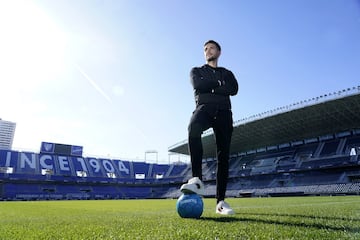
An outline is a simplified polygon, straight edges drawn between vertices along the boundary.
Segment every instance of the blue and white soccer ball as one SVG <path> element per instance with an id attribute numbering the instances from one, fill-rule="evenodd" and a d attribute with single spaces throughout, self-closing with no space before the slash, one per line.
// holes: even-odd
<path id="1" fill-rule="evenodd" d="M 200 218 L 203 212 L 203 206 L 204 206 L 203 202 L 202 197 L 194 193 L 190 194 L 182 194 L 178 199 L 176 205 L 176 209 L 180 217 L 185 218 Z"/>

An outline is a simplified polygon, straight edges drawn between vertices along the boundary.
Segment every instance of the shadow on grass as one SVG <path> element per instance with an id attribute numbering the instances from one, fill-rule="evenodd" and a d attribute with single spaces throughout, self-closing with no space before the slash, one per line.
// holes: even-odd
<path id="1" fill-rule="evenodd" d="M 328 220 L 347 221 L 359 221 L 360 223 L 360 219 L 358 218 L 337 217 L 319 216 L 310 215 L 292 214 L 280 214 L 276 213 L 272 214 L 266 213 L 241 213 L 242 215 L 257 216 L 262 216 L 281 217 L 288 217 L 299 218 L 318 219 Z"/>
<path id="2" fill-rule="evenodd" d="M 283 215 L 289 217 L 294 217 L 298 218 L 297 222 L 288 220 L 274 219 L 275 220 L 268 219 L 254 218 L 244 217 L 244 214 L 237 214 L 233 216 L 223 217 L 201 217 L 201 220 L 206 221 L 212 221 L 224 223 L 239 222 L 244 222 L 257 223 L 281 225 L 285 226 L 294 227 L 310 228 L 323 229 L 335 231 L 342 231 L 354 233 L 360 233 L 360 227 L 340 226 L 335 226 L 324 223 L 308 223 L 303 221 L 298 219 L 307 218 L 310 216 L 292 215 Z M 267 216 L 279 217 L 283 217 L 282 215 L 272 214 L 263 214 Z M 248 215 L 262 215 L 260 214 L 245 214 Z M 334 220 L 338 220 L 335 217 Z"/>
<path id="3" fill-rule="evenodd" d="M 240 219 L 235 217 L 231 217 L 227 216 L 229 217 L 201 217 L 200 220 L 214 221 L 217 222 L 234 222 L 243 221 Z"/>

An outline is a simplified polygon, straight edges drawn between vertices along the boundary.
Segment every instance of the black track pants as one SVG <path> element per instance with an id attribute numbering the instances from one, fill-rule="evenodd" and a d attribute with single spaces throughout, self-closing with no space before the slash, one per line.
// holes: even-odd
<path id="1" fill-rule="evenodd" d="M 229 155 L 231 139 L 233 128 L 232 110 L 221 110 L 214 106 L 209 106 L 201 105 L 196 108 L 192 115 L 188 129 L 188 144 L 191 160 L 193 177 L 198 177 L 202 180 L 202 166 L 203 150 L 201 138 L 201 134 L 206 130 L 212 127 L 214 131 L 217 149 L 217 172 L 216 187 L 217 185 L 216 195 L 217 201 L 224 200 L 226 191 L 229 167 Z"/>

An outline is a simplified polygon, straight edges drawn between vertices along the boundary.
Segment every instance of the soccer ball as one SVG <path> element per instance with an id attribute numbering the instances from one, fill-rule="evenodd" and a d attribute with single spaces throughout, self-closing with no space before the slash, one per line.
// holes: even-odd
<path id="1" fill-rule="evenodd" d="M 180 217 L 185 218 L 200 218 L 203 212 L 203 202 L 202 197 L 194 193 L 190 194 L 182 194 L 178 199 L 176 205 L 176 209 Z"/>

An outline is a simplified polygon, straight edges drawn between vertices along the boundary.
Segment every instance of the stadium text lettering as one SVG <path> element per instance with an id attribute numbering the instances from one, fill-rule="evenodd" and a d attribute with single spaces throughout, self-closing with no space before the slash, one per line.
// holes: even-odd
<path id="1" fill-rule="evenodd" d="M 124 176 L 129 175 L 129 169 L 123 161 L 119 160 L 88 158 L 77 157 L 59 156 L 54 155 L 7 151 L 0 154 L 0 167 L 12 167 L 19 173 L 36 173 L 40 174 L 44 169 L 52 171 L 56 175 L 76 175 L 76 172 L 86 172 L 88 176 L 106 176 L 110 173 L 119 176 Z"/>

